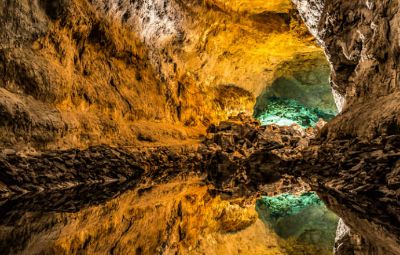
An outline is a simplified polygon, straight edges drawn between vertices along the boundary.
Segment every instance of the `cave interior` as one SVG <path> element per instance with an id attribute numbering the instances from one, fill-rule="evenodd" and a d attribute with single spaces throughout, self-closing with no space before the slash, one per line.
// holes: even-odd
<path id="1" fill-rule="evenodd" d="M 314 255 L 399 255 L 400 248 L 400 1 L 294 0 L 111 0 L 18 0 L 0 2 L 0 254 L 107 254 Z"/>

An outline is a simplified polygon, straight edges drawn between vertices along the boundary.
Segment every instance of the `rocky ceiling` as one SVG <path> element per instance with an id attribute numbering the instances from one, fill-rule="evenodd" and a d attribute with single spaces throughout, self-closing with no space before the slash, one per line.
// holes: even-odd
<path id="1" fill-rule="evenodd" d="M 12 135 L 2 136 L 3 143 L 11 145 L 30 143 L 34 146 L 67 147 L 101 143 L 125 144 L 140 143 L 142 136 L 154 141 L 188 139 L 210 123 L 242 111 L 252 112 L 255 100 L 275 79 L 284 76 L 292 77 L 296 71 L 281 66 L 284 62 L 300 59 L 308 59 L 318 65 L 325 60 L 322 51 L 309 33 L 289 0 L 273 1 L 120 1 L 86 0 L 30 1 L 24 0 L 13 3 L 1 2 L 1 21 L 7 29 L 1 31 L 0 58 L 3 64 L 0 69 L 3 79 L 0 94 L 3 99 L 0 104 L 2 115 L 1 133 L 5 134 L 12 130 Z M 229 94 L 233 100 L 223 100 Z"/>
<path id="2" fill-rule="evenodd" d="M 14 150 L 80 147 L 101 143 L 124 146 L 151 144 L 155 145 L 186 141 L 204 131 L 204 126 L 222 119 L 235 112 L 252 110 L 257 97 L 280 76 L 296 76 L 296 64 L 285 65 L 296 59 L 321 61 L 325 56 L 300 19 L 298 13 L 289 1 L 172 1 L 40 0 L 0 1 L 0 75 L 0 144 L 2 148 L 13 148 L 11 157 L 4 156 L 2 168 L 9 170 L 2 189 L 12 188 L 21 193 L 20 184 L 28 184 L 28 188 L 37 189 L 39 184 L 57 186 L 57 168 L 76 182 L 77 176 L 64 169 L 63 164 L 76 166 L 78 174 L 85 175 L 81 168 L 86 162 L 73 163 L 68 158 L 55 168 L 45 155 L 29 158 L 22 154 L 16 154 Z M 400 130 L 399 103 L 399 27 L 399 1 L 331 0 L 293 0 L 309 29 L 323 49 L 330 63 L 332 83 L 337 101 L 344 112 L 319 131 L 317 139 L 292 127 L 279 129 L 253 126 L 256 131 L 268 136 L 267 142 L 254 143 L 264 148 L 242 157 L 216 150 L 212 139 L 204 155 L 217 156 L 208 162 L 219 165 L 221 159 L 238 168 L 244 165 L 250 169 L 242 169 L 250 178 L 238 171 L 239 177 L 247 180 L 239 184 L 258 184 L 276 177 L 278 166 L 290 174 L 303 177 L 330 207 L 353 229 L 365 238 L 362 254 L 399 254 L 399 134 Z M 247 143 L 233 143 L 225 132 L 226 124 L 235 133 L 237 122 L 221 123 L 217 133 L 211 137 L 227 150 L 239 144 L 248 150 Z M 232 190 L 239 189 L 229 169 L 212 167 L 210 175 Z M 73 151 L 50 153 L 49 157 L 86 158 L 106 158 L 99 152 Z M 32 170 L 29 164 L 18 165 L 24 161 L 35 162 L 35 168 L 48 170 L 53 183 L 44 178 L 38 180 L 29 176 Z M 167 151 L 156 154 L 170 171 L 177 170 L 168 158 L 173 156 Z M 104 154 L 112 159 L 126 154 L 104 148 Z M 282 147 L 283 156 L 271 152 L 279 145 L 275 139 L 288 144 Z M 150 167 L 142 170 L 148 177 L 159 173 Z M 95 169 L 111 169 L 106 174 L 115 175 L 113 166 L 104 165 Z M 197 151 L 184 159 L 198 163 Z M 178 219 L 182 211 L 173 203 Z M 249 131 L 248 123 L 239 126 Z M 18 171 L 28 175 L 24 180 Z M 187 164 L 177 159 L 174 163 Z M 103 164 L 99 159 L 92 164 Z"/>
<path id="3" fill-rule="evenodd" d="M 249 0 L 218 0 L 212 1 L 214 0 L 210 0 L 207 2 L 213 3 L 217 5 L 222 9 L 234 11 L 240 13 L 259 14 L 264 12 L 285 13 L 290 12 L 293 8 L 291 1 L 283 0 L 264 1 L 260 0 L 251 1 Z"/>

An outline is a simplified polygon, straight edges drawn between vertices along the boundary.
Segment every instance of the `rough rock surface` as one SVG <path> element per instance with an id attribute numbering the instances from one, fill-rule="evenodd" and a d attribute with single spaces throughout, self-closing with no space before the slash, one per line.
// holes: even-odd
<path id="1" fill-rule="evenodd" d="M 196 173 L 201 166 L 197 154 L 193 153 L 176 152 L 172 149 L 164 148 L 149 148 L 134 152 L 125 151 L 104 145 L 91 147 L 85 150 L 76 149 L 63 151 L 54 151 L 31 156 L 19 155 L 14 152 L 6 152 L 11 154 L 1 156 L 0 162 L 1 174 L 1 197 L 30 192 L 57 190 L 74 187 L 82 185 L 89 185 L 98 184 L 107 185 L 113 182 L 139 182 L 148 176 L 153 182 L 162 177 L 171 178 L 178 172 Z"/>
<path id="2" fill-rule="evenodd" d="M 166 183 L 174 177 L 192 175 L 201 176 L 202 180 L 210 184 L 209 193 L 230 200 L 239 199 L 241 205 L 251 204 L 257 194 L 269 194 L 273 193 L 275 183 L 286 174 L 300 177 L 314 189 L 326 203 L 328 207 L 338 214 L 354 232 L 354 236 L 359 235 L 362 243 L 359 254 L 398 254 L 400 237 L 398 195 L 399 136 L 395 135 L 376 139 L 368 142 L 355 139 L 351 140 L 335 140 L 321 144 L 321 140 L 316 138 L 316 132 L 322 128 L 304 130 L 295 125 L 290 127 L 268 126 L 260 126 L 258 122 L 242 115 L 209 127 L 207 136 L 199 147 L 176 151 L 166 148 L 160 148 L 126 152 L 104 146 L 91 148 L 83 151 L 75 150 L 61 152 L 57 151 L 36 156 L 19 156 L 14 153 L 2 156 L 1 161 L 3 171 L 1 177 L 3 197 L 22 192 L 42 190 L 47 192 L 67 187 L 62 183 L 76 184 L 99 182 L 104 183 L 111 179 L 127 183 L 132 182 L 136 185 L 142 183 Z M 292 190 L 310 190 L 309 186 L 301 181 L 284 178 Z"/>
<path id="3" fill-rule="evenodd" d="M 218 125 L 211 125 L 208 129 L 208 135 L 200 145 L 174 148 L 162 147 L 123 150 L 106 146 L 94 146 L 84 150 L 75 149 L 71 150 L 46 152 L 35 155 L 26 155 L 10 150 L 4 150 L 0 157 L 0 166 L 2 170 L 0 177 L 1 189 L 0 198 L 28 192 L 48 191 L 68 188 L 85 184 L 89 184 L 132 181 L 142 182 L 148 180 L 155 181 L 159 178 L 168 179 L 180 174 L 205 174 L 208 181 L 214 184 L 215 188 L 231 196 L 238 197 L 255 196 L 259 190 L 263 189 L 262 185 L 275 183 L 280 179 L 281 173 L 277 170 L 281 161 L 301 157 L 301 151 L 308 146 L 311 138 L 315 137 L 315 129 L 309 128 L 306 133 L 299 126 L 281 127 L 275 125 L 267 126 L 260 126 L 259 122 L 242 114 L 222 122 Z"/>
<path id="4" fill-rule="evenodd" d="M 173 132 L 165 123 L 178 123 L 188 126 L 207 124 L 213 119 L 221 119 L 231 112 L 247 110 L 256 96 L 262 92 L 265 81 L 272 83 L 277 73 L 276 66 L 294 57 L 294 52 L 320 52 L 284 0 L 255 10 L 231 1 L 151 1 L 93 1 L 81 0 L 33 1 L 23 0 L 0 2 L 0 72 L 1 78 L 0 99 L 0 143 L 3 148 L 31 142 L 34 147 L 66 147 L 105 143 L 129 144 L 137 140 L 153 141 L 152 132 L 168 132 L 179 139 L 183 137 L 174 125 Z M 241 196 L 261 189 L 264 183 L 273 182 L 284 172 L 305 178 L 335 212 L 342 217 L 348 226 L 366 241 L 364 254 L 399 254 L 399 135 L 400 131 L 399 104 L 399 42 L 400 15 L 398 1 L 295 0 L 301 15 L 324 50 L 331 65 L 331 80 L 338 104 L 344 111 L 323 129 L 318 140 L 310 144 L 308 134 L 292 128 L 261 128 L 254 124 L 229 124 L 231 131 L 217 129 L 205 142 L 200 153 L 206 160 L 199 172 L 205 173 L 218 192 Z M 141 176 L 174 175 L 163 168 L 136 166 L 136 154 L 124 153 L 114 156 L 115 148 L 95 147 L 84 151 L 54 151 L 55 155 L 22 156 L 8 151 L 1 159 L 2 194 L 66 187 L 68 183 L 105 182 L 110 179 L 133 179 L 140 172 Z M 67 250 L 73 253 L 90 246 L 91 234 L 81 234 L 76 240 L 77 248 L 65 239 L 53 251 Z M 121 169 L 139 169 L 132 172 L 120 171 L 83 155 L 98 150 L 105 154 L 93 157 L 122 160 Z M 80 160 L 88 161 L 100 171 L 104 166 L 103 176 L 92 176 Z M 168 151 L 155 155 L 172 170 L 176 161 L 168 159 Z M 173 243 L 160 242 L 150 247 L 155 251 L 161 251 Z M 171 212 L 171 219 L 179 218 L 179 210 L 172 206 L 163 212 Z M 237 94 L 237 98 L 227 103 L 220 98 L 227 94 Z M 146 14 L 143 20 L 135 13 L 127 12 L 131 7 Z M 64 167 L 76 167 L 72 173 L 64 172 Z M 153 152 L 140 163 L 151 162 Z M 78 160 L 67 164 L 69 155 Z M 197 150 L 190 158 L 196 164 Z M 61 165 L 57 165 L 57 155 L 63 159 Z M 281 41 L 288 41 L 290 46 L 282 46 Z M 25 233 L 23 218 L 19 225 Z M 107 229 L 96 233 L 113 232 Z M 134 30 L 138 23 L 141 30 Z M 150 233 L 157 236 L 158 230 Z"/>
<path id="5" fill-rule="evenodd" d="M 256 9 L 249 2 L 203 1 L 150 1 L 60 0 L 48 2 L 40 0 L 15 2 L 3 1 L 0 5 L 0 74 L 2 78 L 0 84 L 0 147 L 29 146 L 42 149 L 60 149 L 82 147 L 103 143 L 121 146 L 141 143 L 141 133 L 149 131 L 164 140 L 168 138 L 179 140 L 198 134 L 192 126 L 203 128 L 214 122 L 243 111 L 252 112 L 256 97 L 279 76 L 285 75 L 278 69 L 281 64 L 299 55 L 307 57 L 309 53 L 322 57 L 322 51 L 315 44 L 289 0 L 282 0 L 265 3 L 259 1 Z"/>
<path id="6" fill-rule="evenodd" d="M 276 125 L 264 126 L 260 126 L 259 122 L 247 117 L 240 115 L 227 121 L 222 122 L 217 126 L 210 126 L 208 130 L 210 137 L 204 141 L 202 146 L 199 147 L 199 151 L 204 155 L 203 159 L 208 178 L 214 185 L 222 191 L 235 196 L 249 196 L 256 195 L 258 191 L 264 190 L 264 185 L 276 182 L 281 178 L 282 173 L 278 171 L 278 167 L 282 160 L 287 160 L 301 156 L 301 151 L 308 146 L 309 140 L 315 136 L 315 130 L 311 128 L 306 131 L 302 130 L 301 126 L 294 125 L 290 127 L 281 127 Z M 296 183 L 296 185 L 301 186 L 301 183 Z"/>
<path id="7" fill-rule="evenodd" d="M 399 164 L 399 136 L 395 135 L 368 141 L 354 140 L 337 140 L 326 142 L 321 145 L 312 146 L 303 153 L 303 158 L 288 165 L 288 171 L 295 171 L 294 175 L 303 176 L 311 186 L 312 189 L 317 191 L 331 209 L 344 219 L 346 223 L 350 228 L 376 246 L 376 250 L 384 250 L 380 254 L 399 254 L 399 238 L 400 222 L 398 216 L 400 212 L 398 199 L 399 193 L 398 168 Z"/>
<path id="8" fill-rule="evenodd" d="M 254 206 L 254 198 L 259 194 L 273 194 L 277 192 L 292 191 L 300 192 L 309 189 L 308 185 L 292 177 L 286 177 L 277 182 L 281 175 L 273 170 L 279 163 L 279 158 L 297 157 L 315 133 L 311 128 L 307 134 L 298 127 L 261 126 L 253 119 L 241 115 L 216 125 L 210 126 L 209 133 L 200 146 L 183 148 L 147 148 L 124 150 L 103 146 L 98 146 L 83 150 L 54 151 L 35 155 L 21 155 L 11 151 L 4 151 L 0 161 L 3 172 L 0 176 L 2 185 L 1 196 L 12 196 L 0 203 L 0 251 L 5 254 L 22 254 L 28 251 L 34 254 L 46 253 L 51 254 L 98 253 L 123 254 L 132 249 L 141 254 L 161 253 L 166 254 L 237 254 L 287 254 L 285 249 L 291 245 L 282 246 L 282 240 L 273 233 L 258 219 Z"/>
<path id="9" fill-rule="evenodd" d="M 1 2 L 0 20 L 2 28 L 0 35 L 0 73 L 2 77 L 1 84 L 1 125 L 0 130 L 2 147 L 11 147 L 16 144 L 29 144 L 35 147 L 42 147 L 48 144 L 57 144 L 64 148 L 68 143 L 78 145 L 103 142 L 112 143 L 114 136 L 121 136 L 134 141 L 140 126 L 131 124 L 133 121 L 142 120 L 153 121 L 162 118 L 172 118 L 168 104 L 167 89 L 161 81 L 155 78 L 157 74 L 150 66 L 146 48 L 140 40 L 135 32 L 98 14 L 95 8 L 87 1 L 25 1 Z M 65 139 L 57 142 L 60 137 Z"/>
<path id="10" fill-rule="evenodd" d="M 310 179 L 312 186 L 320 192 L 331 208 L 341 216 L 354 233 L 366 238 L 364 249 L 360 254 L 399 254 L 399 205 L 398 201 L 399 189 L 397 178 L 399 157 L 398 153 L 399 117 L 399 51 L 399 27 L 400 14 L 398 1 L 340 1 L 332 0 L 314 1 L 294 0 L 301 15 L 325 51 L 331 66 L 331 76 L 332 86 L 339 98 L 345 101 L 342 114 L 326 125 L 314 150 L 313 160 L 301 167 L 303 172 L 320 169 L 318 173 L 308 175 L 313 176 L 314 180 Z"/>
<path id="11" fill-rule="evenodd" d="M 395 129 L 399 126 L 398 106 L 395 102 L 398 95 L 398 90 L 400 82 L 399 74 L 400 70 L 399 56 L 400 48 L 398 42 L 400 34 L 399 30 L 400 18 L 398 1 L 346 1 L 324 0 L 318 1 L 296 0 L 294 2 L 298 7 L 301 15 L 312 32 L 318 39 L 326 54 L 331 65 L 331 79 L 333 88 L 341 98 L 345 99 L 344 114 L 329 125 L 330 135 L 334 137 L 339 136 L 370 137 L 379 136 L 389 126 Z M 351 123 L 348 122 L 350 115 L 352 119 Z M 365 114 L 360 114 L 362 110 Z"/>
<path id="12" fill-rule="evenodd" d="M 111 194 L 116 198 L 99 201 L 101 205 L 96 205 L 97 199 L 102 197 L 102 193 L 90 193 L 92 189 L 64 190 L 60 193 L 54 192 L 42 201 L 44 205 L 54 202 L 53 207 L 29 208 L 20 205 L 28 201 L 11 201 L 7 215 L 2 214 L 0 226 L 0 253 L 5 254 L 175 254 L 233 254 L 241 252 L 247 254 L 285 254 L 279 247 L 278 238 L 268 231 L 258 218 L 254 208 L 241 206 L 234 202 L 224 201 L 210 194 L 208 186 L 196 177 L 179 177 L 160 183 L 150 183 L 132 187 L 122 194 L 115 190 Z M 89 204 L 82 203 L 87 191 Z M 38 206 L 41 201 L 36 200 Z M 2 206 L 2 212 L 6 209 Z"/>

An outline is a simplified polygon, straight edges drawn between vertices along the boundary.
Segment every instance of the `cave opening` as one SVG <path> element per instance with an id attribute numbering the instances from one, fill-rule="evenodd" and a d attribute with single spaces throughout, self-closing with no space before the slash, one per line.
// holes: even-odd
<path id="1" fill-rule="evenodd" d="M 400 235 L 397 230 L 399 175 L 400 122 L 397 117 L 399 112 L 396 73 L 398 47 L 392 45 L 399 33 L 393 27 L 397 22 L 395 1 L 371 1 L 271 0 L 137 1 L 73 0 L 33 1 L 4 1 L 0 23 L 4 28 L 0 34 L 0 72 L 3 76 L 0 88 L 0 202 L 0 254 L 30 253 L 47 254 L 132 254 L 237 254 L 326 255 L 343 244 L 368 249 L 369 243 L 397 251 Z M 320 127 L 334 118 L 345 107 L 345 111 L 321 131 Z M 324 46 L 325 56 L 316 39 Z"/>
<path id="2" fill-rule="evenodd" d="M 254 117 L 258 119 L 263 125 L 274 124 L 285 126 L 289 126 L 293 124 L 297 124 L 304 128 L 315 126 L 319 120 L 329 121 L 337 115 L 338 111 L 334 99 L 329 81 L 330 69 L 327 61 L 322 52 L 315 54 L 301 54 L 295 56 L 292 60 L 282 63 L 278 68 L 272 84 L 268 84 L 261 94 L 257 97 L 254 109 Z"/>
<path id="3" fill-rule="evenodd" d="M 255 100 L 253 115 L 263 125 L 291 126 L 295 124 L 304 129 L 317 126 L 319 121 L 328 122 L 334 118 L 339 112 L 334 97 L 330 82 L 330 68 L 325 56 L 321 50 L 307 53 L 297 53 L 289 60 L 282 63 L 276 68 L 272 82 L 268 82 L 263 90 Z M 302 254 L 319 255 L 332 254 L 339 218 L 334 212 L 330 211 L 324 203 L 315 192 L 306 190 L 299 192 L 289 190 L 261 197 L 256 203 L 256 209 L 259 216 L 267 228 L 273 231 L 280 239 L 280 245 L 290 254 Z"/>
<path id="4" fill-rule="evenodd" d="M 336 231 L 339 220 L 338 216 L 328 209 L 324 203 L 315 192 L 305 192 L 301 194 L 293 194 L 285 193 L 275 196 L 264 196 L 256 202 L 256 209 L 260 218 L 267 227 L 271 229 L 281 238 L 280 245 L 291 254 L 327 255 L 332 254 L 332 250 L 334 246 Z"/>

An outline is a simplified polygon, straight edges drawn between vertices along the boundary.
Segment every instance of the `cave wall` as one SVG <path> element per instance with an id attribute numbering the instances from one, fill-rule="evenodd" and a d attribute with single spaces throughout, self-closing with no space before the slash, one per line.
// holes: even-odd
<path id="1" fill-rule="evenodd" d="M 67 143 L 77 146 L 82 140 L 88 142 L 100 141 L 111 142 L 113 137 L 121 135 L 128 139 L 135 139 L 129 122 L 143 119 L 148 120 L 173 119 L 173 115 L 168 97 L 168 87 L 156 77 L 156 73 L 150 65 L 147 50 L 135 32 L 99 14 L 89 1 L 22 1 L 12 2 L 6 1 L 1 3 L 1 23 L 4 28 L 1 33 L 1 68 L 2 80 L 1 87 L 3 98 L 1 105 L 2 115 L 1 137 L 4 144 L 27 143 L 44 144 L 56 142 L 57 138 L 63 137 Z"/>
<path id="2" fill-rule="evenodd" d="M 35 1 L 22 0 L 0 2 L 0 64 L 1 84 L 0 93 L 1 147 L 30 144 L 34 146 L 74 147 L 97 143 L 129 145 L 138 140 L 165 140 L 165 136 L 174 137 L 180 140 L 187 138 L 189 130 L 182 128 L 203 125 L 223 118 L 237 110 L 234 106 L 245 102 L 245 111 L 251 103 L 275 77 L 276 68 L 293 58 L 295 53 L 322 53 L 299 20 L 289 1 L 256 1 L 259 7 L 254 9 L 249 1 L 100 1 L 79 0 Z M 372 241 L 371 250 L 377 254 L 399 253 L 398 170 L 399 99 L 399 1 L 293 0 L 306 23 L 327 56 L 331 69 L 331 81 L 337 103 L 343 112 L 322 130 L 320 143 L 310 149 L 314 157 L 309 165 L 302 161 L 304 174 L 330 207 L 341 216 L 350 227 Z M 227 95 L 235 95 L 238 100 L 228 101 L 220 100 Z M 388 210 L 393 217 L 386 218 Z"/>
<path id="3" fill-rule="evenodd" d="M 66 190 L 61 194 L 53 193 L 44 199 L 46 206 L 50 200 L 55 202 L 53 210 L 44 210 L 32 212 L 17 209 L 14 202 L 14 210 L 7 215 L 3 215 L 0 224 L 0 251 L 4 254 L 137 254 L 236 254 L 240 251 L 243 254 L 271 254 L 279 255 L 287 254 L 280 246 L 280 239 L 257 218 L 257 213 L 253 207 L 243 207 L 234 202 L 227 201 L 212 195 L 209 190 L 209 186 L 197 178 L 176 178 L 167 183 L 148 186 L 144 185 L 128 191 L 112 200 L 106 201 L 99 205 L 82 206 L 82 191 Z M 105 194 L 94 194 L 89 199 L 92 203 Z M 65 207 L 56 209 L 64 199 L 69 200 Z"/>
<path id="4" fill-rule="evenodd" d="M 399 48 L 399 1 L 391 1 L 293 0 L 310 30 L 317 38 L 319 43 L 323 48 L 331 66 L 331 84 L 338 100 L 343 102 L 343 112 L 324 127 L 314 147 L 307 150 L 314 155 L 311 165 L 303 165 L 311 176 L 310 183 L 327 203 L 327 205 L 337 213 L 351 229 L 352 233 L 359 236 L 358 242 L 353 243 L 354 254 L 398 254 L 400 250 L 399 229 L 398 182 L 391 179 L 398 177 L 398 146 L 396 142 L 399 137 Z"/>
<path id="5" fill-rule="evenodd" d="M 257 97 L 257 101 L 255 107 L 255 114 L 261 113 L 267 107 L 269 98 L 276 97 L 286 99 L 292 99 L 297 101 L 307 107 L 321 110 L 333 114 L 337 114 L 337 108 L 333 99 L 332 90 L 329 82 L 330 68 L 325 56 L 316 51 L 315 53 L 297 54 L 291 59 L 283 62 L 277 67 L 274 75 L 275 77 L 272 83 L 265 87 L 264 91 Z"/>
<path id="6" fill-rule="evenodd" d="M 36 0 L 12 2 L 4 0 L 1 4 L 0 19 L 2 27 L 0 34 L 0 72 L 2 76 L 0 87 L 2 123 L 0 129 L 2 147 L 68 148 L 103 143 L 118 145 L 140 144 L 147 141 L 164 142 L 193 138 L 209 124 L 241 111 L 251 112 L 255 99 L 274 78 L 277 67 L 298 53 L 309 53 L 322 54 L 300 19 L 289 0 L 257 2 L 257 9 L 248 1 L 111 1 L 65 0 L 49 1 Z M 233 96 L 231 101 L 220 97 L 227 95 Z"/>
<path id="7" fill-rule="evenodd" d="M 398 99 L 399 85 L 399 56 L 400 48 L 399 43 L 399 1 L 344 1 L 318 0 L 314 1 L 294 0 L 301 14 L 312 34 L 316 36 L 326 55 L 331 65 L 331 80 L 332 86 L 336 93 L 337 101 L 343 101 L 344 113 L 329 125 L 329 133 L 330 137 L 347 136 L 370 138 L 385 134 L 395 134 L 399 129 L 398 104 L 394 103 Z"/>

